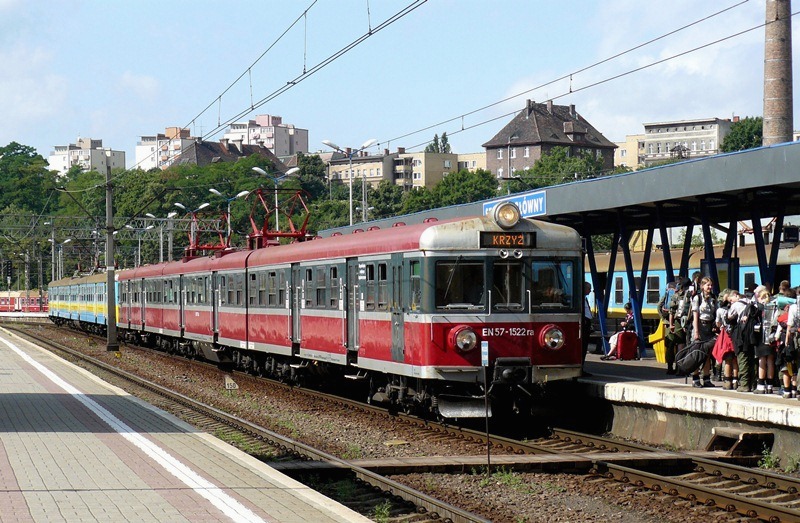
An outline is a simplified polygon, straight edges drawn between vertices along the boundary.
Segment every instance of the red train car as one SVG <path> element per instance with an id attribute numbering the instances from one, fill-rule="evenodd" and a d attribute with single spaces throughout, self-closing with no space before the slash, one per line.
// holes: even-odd
<path id="1" fill-rule="evenodd" d="M 0 312 L 11 313 L 36 313 L 48 311 L 48 306 L 47 293 L 43 292 L 40 298 L 38 289 L 34 289 L 29 291 L 0 291 Z"/>
<path id="2" fill-rule="evenodd" d="M 464 405 L 483 409 L 483 364 L 488 366 L 491 397 L 509 408 L 526 397 L 518 388 L 531 392 L 539 384 L 581 375 L 580 321 L 582 301 L 582 255 L 579 234 L 567 227 L 521 218 L 514 204 L 500 204 L 493 215 L 391 228 L 156 265 L 119 273 L 119 326 L 124 332 L 154 346 L 233 365 L 243 370 L 297 380 L 314 376 L 323 379 L 341 375 L 365 383 L 371 400 L 389 401 L 405 409 L 421 407 L 450 417 L 471 415 Z"/>

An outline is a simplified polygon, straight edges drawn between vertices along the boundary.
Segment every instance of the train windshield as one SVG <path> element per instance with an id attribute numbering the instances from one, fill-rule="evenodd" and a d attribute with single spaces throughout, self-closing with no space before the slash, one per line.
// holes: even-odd
<path id="1" fill-rule="evenodd" d="M 575 262 L 567 260 L 534 260 L 532 264 L 531 305 L 533 309 L 574 309 L 576 304 L 575 293 Z"/>
<path id="2" fill-rule="evenodd" d="M 494 310 L 503 311 L 519 311 L 523 310 L 523 292 L 524 288 L 523 277 L 523 263 L 519 261 L 495 261 L 493 269 L 492 292 L 492 306 Z"/>
<path id="3" fill-rule="evenodd" d="M 436 290 L 435 295 L 435 305 L 437 309 L 483 310 L 485 306 L 484 261 L 469 261 L 460 257 L 455 260 L 437 261 L 435 279 Z"/>

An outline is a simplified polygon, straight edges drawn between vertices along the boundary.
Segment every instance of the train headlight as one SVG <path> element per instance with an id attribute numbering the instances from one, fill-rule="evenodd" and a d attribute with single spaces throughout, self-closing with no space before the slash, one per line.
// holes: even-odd
<path id="1" fill-rule="evenodd" d="M 515 226 L 519 221 L 521 216 L 519 208 L 514 203 L 508 202 L 504 202 L 495 206 L 493 216 L 494 221 L 503 229 L 509 229 Z"/>
<path id="2" fill-rule="evenodd" d="M 541 345 L 549 349 L 556 350 L 560 349 L 565 343 L 563 331 L 557 325 L 547 325 L 542 329 L 539 340 Z"/>
<path id="3" fill-rule="evenodd" d="M 462 325 L 452 328 L 448 337 L 450 346 L 458 350 L 465 352 L 471 351 L 473 349 L 477 346 L 477 336 L 471 327 Z"/>

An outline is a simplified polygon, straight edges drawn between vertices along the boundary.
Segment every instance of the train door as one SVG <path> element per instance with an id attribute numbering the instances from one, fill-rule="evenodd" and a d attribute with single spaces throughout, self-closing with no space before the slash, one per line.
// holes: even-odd
<path id="1" fill-rule="evenodd" d="M 181 336 L 185 331 L 186 322 L 185 315 L 186 291 L 185 279 L 185 275 L 180 275 L 178 280 L 179 312 L 179 325 L 181 332 Z"/>
<path id="2" fill-rule="evenodd" d="M 220 287 L 227 277 L 212 271 L 211 279 L 211 305 L 212 309 L 211 320 L 211 331 L 214 342 L 217 342 L 219 331 L 219 318 L 220 302 L 222 298 L 222 293 Z M 229 282 L 231 285 L 233 282 Z"/>
<path id="3" fill-rule="evenodd" d="M 152 281 L 146 281 L 142 278 L 140 285 L 141 292 L 140 293 L 140 325 L 143 330 L 146 322 L 146 308 L 148 304 L 147 300 L 148 290 L 152 286 Z"/>
<path id="4" fill-rule="evenodd" d="M 304 269 L 298 265 L 293 265 L 291 271 L 291 299 L 290 297 L 292 322 L 291 337 L 293 344 L 299 345 L 301 341 L 301 312 L 303 308 L 304 300 L 305 283 L 303 279 Z"/>
<path id="5" fill-rule="evenodd" d="M 404 316 L 406 303 L 404 279 L 405 280 L 404 262 L 402 253 L 397 253 L 392 255 L 391 264 L 391 274 L 392 280 L 390 302 L 390 307 L 392 326 L 392 348 L 391 353 L 393 362 L 404 362 Z"/>
<path id="6" fill-rule="evenodd" d="M 354 259 L 347 260 L 346 289 L 347 294 L 346 298 L 347 334 L 347 339 L 348 361 L 351 361 L 351 354 L 354 362 L 357 357 L 359 347 L 358 312 L 360 305 L 360 289 L 359 280 L 365 277 L 363 265 L 359 265 L 358 260 Z"/>

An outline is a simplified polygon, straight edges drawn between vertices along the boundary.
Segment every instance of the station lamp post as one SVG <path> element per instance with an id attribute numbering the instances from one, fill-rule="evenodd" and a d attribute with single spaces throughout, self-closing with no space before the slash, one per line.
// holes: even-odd
<path id="1" fill-rule="evenodd" d="M 196 213 L 201 210 L 209 206 L 210 204 L 206 202 L 202 204 L 195 209 L 190 211 L 183 204 L 178 202 L 174 202 L 175 206 L 190 214 L 191 215 L 190 234 L 190 240 L 191 244 L 190 248 L 194 249 L 196 245 L 196 236 L 197 232 L 196 227 Z"/>
<path id="2" fill-rule="evenodd" d="M 125 225 L 125 229 L 126 228 L 130 230 L 136 231 L 137 235 L 138 247 L 137 251 L 136 266 L 138 268 L 141 264 L 141 233 L 154 228 L 152 224 L 144 228 L 136 228 L 130 225 Z"/>
<path id="3" fill-rule="evenodd" d="M 339 152 L 348 156 L 349 162 L 349 170 L 348 174 L 349 184 L 349 223 L 351 227 L 353 224 L 353 179 L 352 160 L 353 156 L 361 152 L 371 146 L 378 142 L 376 139 L 370 139 L 363 144 L 357 149 L 344 150 L 334 143 L 328 140 L 323 140 L 322 143 L 337 152 Z M 366 210 L 366 205 L 363 206 Z"/>
<path id="4" fill-rule="evenodd" d="M 296 167 L 289 169 L 280 176 L 276 176 L 273 174 L 268 173 L 263 169 L 259 167 L 253 167 L 252 170 L 263 176 L 270 178 L 274 183 L 275 207 L 275 230 L 278 231 L 280 230 L 279 224 L 278 189 L 279 182 L 284 179 L 295 175 L 301 170 Z"/>
<path id="5" fill-rule="evenodd" d="M 63 278 L 63 245 L 72 241 L 70 237 L 61 242 L 56 242 L 54 238 L 47 239 L 52 245 L 52 250 L 51 254 L 52 260 L 52 264 L 51 271 L 53 280 L 58 280 Z"/>
<path id="6" fill-rule="evenodd" d="M 226 246 L 230 248 L 231 226 L 231 202 L 236 199 L 242 197 L 247 196 L 251 191 L 244 190 L 229 198 L 222 194 L 216 189 L 212 188 L 208 191 L 226 200 L 227 206 L 226 217 L 227 223 L 227 227 Z"/>

